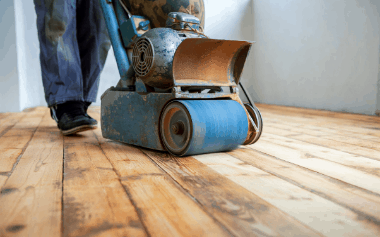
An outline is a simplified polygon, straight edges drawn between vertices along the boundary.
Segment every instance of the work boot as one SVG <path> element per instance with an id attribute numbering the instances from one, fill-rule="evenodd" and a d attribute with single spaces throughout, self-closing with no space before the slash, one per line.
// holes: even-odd
<path id="1" fill-rule="evenodd" d="M 83 102 L 77 101 L 69 101 L 62 104 L 58 104 L 58 105 L 51 109 L 52 116 L 57 122 L 58 127 L 61 131 L 63 135 L 69 135 L 84 131 L 93 129 L 97 128 L 97 121 L 86 114 Z"/>
<path id="2" fill-rule="evenodd" d="M 91 102 L 80 102 L 82 103 L 85 114 L 85 116 L 89 118 L 92 122 L 97 124 L 97 121 L 90 116 L 89 116 L 87 112 L 88 108 L 91 104 Z"/>

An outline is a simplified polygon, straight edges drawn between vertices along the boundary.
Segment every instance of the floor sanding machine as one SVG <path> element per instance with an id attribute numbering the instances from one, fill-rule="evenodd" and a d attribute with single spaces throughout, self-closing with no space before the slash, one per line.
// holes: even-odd
<path id="1" fill-rule="evenodd" d="M 262 116 L 241 84 L 240 79 L 252 42 L 210 39 L 204 34 L 198 18 L 193 15 L 182 12 L 172 12 L 168 14 L 165 27 L 154 27 L 146 16 L 131 15 L 122 0 L 100 0 L 121 78 L 117 84 L 104 92 L 101 98 L 101 123 L 102 135 L 106 138 L 150 149 L 166 151 L 178 156 L 183 156 L 232 150 L 241 145 L 252 144 L 258 140 L 262 132 Z M 239 97 L 239 87 L 247 97 L 249 103 L 243 103 Z"/>

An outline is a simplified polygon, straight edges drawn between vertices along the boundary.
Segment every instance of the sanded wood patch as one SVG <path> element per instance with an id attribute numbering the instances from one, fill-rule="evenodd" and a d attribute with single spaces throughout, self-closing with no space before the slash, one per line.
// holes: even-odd
<path id="1" fill-rule="evenodd" d="M 229 154 L 248 164 L 258 168 L 266 172 L 289 182 L 324 198 L 330 200 L 355 212 L 358 216 L 357 220 L 369 221 L 376 225 L 380 225 L 380 195 L 375 194 L 370 191 L 368 191 L 319 173 L 282 160 L 251 149 L 243 148 L 229 152 Z"/>

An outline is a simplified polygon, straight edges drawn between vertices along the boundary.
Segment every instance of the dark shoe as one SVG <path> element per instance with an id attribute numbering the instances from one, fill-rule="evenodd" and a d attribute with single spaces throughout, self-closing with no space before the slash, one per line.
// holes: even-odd
<path id="1" fill-rule="evenodd" d="M 73 116 L 67 113 L 64 113 L 58 123 L 58 127 L 61 131 L 63 135 L 68 135 L 89 130 L 96 129 L 97 127 L 97 121 L 86 116 L 82 114 L 83 115 L 77 115 Z"/>
<path id="2" fill-rule="evenodd" d="M 87 113 L 88 108 L 91 104 L 91 102 L 81 102 L 83 106 L 85 113 Z"/>
<path id="3" fill-rule="evenodd" d="M 91 102 L 80 102 L 82 103 L 85 114 L 85 116 L 89 118 L 92 122 L 97 123 L 97 121 L 90 116 L 89 116 L 87 112 L 88 108 L 91 104 Z"/>
<path id="4" fill-rule="evenodd" d="M 63 135 L 68 135 L 80 132 L 97 128 L 97 121 L 92 118 L 88 116 L 83 105 L 83 102 L 77 101 L 70 101 L 65 103 L 57 105 L 57 107 L 52 109 L 55 118 L 58 124 L 57 124 Z"/>

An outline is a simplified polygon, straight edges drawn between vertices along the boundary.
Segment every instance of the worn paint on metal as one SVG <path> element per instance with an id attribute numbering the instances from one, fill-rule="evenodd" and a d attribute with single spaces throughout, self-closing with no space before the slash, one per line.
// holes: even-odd
<path id="1" fill-rule="evenodd" d="M 166 23 L 166 27 L 171 28 L 177 30 L 190 30 L 196 32 L 200 31 L 199 30 L 200 22 L 198 18 L 192 15 L 186 13 L 176 12 L 170 12 L 168 16 Z"/>
<path id="2" fill-rule="evenodd" d="M 201 28 L 204 29 L 205 15 L 205 9 L 203 0 L 121 0 L 126 6 L 128 8 L 132 15 L 136 15 L 145 16 L 149 19 L 152 24 L 153 28 L 161 27 L 165 27 L 167 18 L 169 13 L 174 12 L 181 12 L 190 14 L 196 16 L 200 21 Z"/>
<path id="3" fill-rule="evenodd" d="M 119 91 L 115 88 L 110 88 L 101 96 L 101 124 L 103 136 L 110 139 L 148 148 L 159 150 L 164 150 L 159 136 L 159 117 L 165 105 L 172 100 L 207 100 L 211 101 L 222 100 L 233 100 L 239 103 L 245 113 L 246 125 L 248 128 L 245 138 L 244 144 L 248 143 L 252 135 L 255 131 L 251 121 L 247 119 L 249 115 L 244 106 L 237 93 L 225 93 L 221 92 L 213 93 L 184 93 L 179 91 L 175 91 L 171 93 L 156 93 Z"/>
<path id="4" fill-rule="evenodd" d="M 122 43 L 121 38 L 119 34 L 119 27 L 117 19 L 112 5 L 106 2 L 108 1 L 105 0 L 99 0 L 100 2 L 103 13 L 107 28 L 111 41 L 113 48 L 119 72 L 121 78 L 125 78 L 130 65 L 128 59 L 126 51 Z"/>
<path id="5" fill-rule="evenodd" d="M 143 82 L 150 86 L 160 88 L 169 88 L 173 86 L 172 67 L 173 58 L 177 48 L 182 41 L 178 34 L 175 30 L 168 28 L 155 28 L 142 35 L 142 38 L 138 39 L 133 50 L 133 66 L 135 69 L 136 73 Z M 140 71 L 139 68 L 145 69 Z"/>
<path id="6" fill-rule="evenodd" d="M 103 137 L 130 144 L 158 150 L 164 150 L 160 142 L 159 127 L 159 117 L 162 109 L 169 100 L 174 99 L 173 94 L 169 93 L 145 93 L 109 90 L 102 96 L 101 103 L 101 125 Z"/>
<path id="7" fill-rule="evenodd" d="M 170 88 L 174 86 L 236 86 L 239 82 L 245 61 L 252 43 L 245 41 L 215 40 L 213 39 L 180 37 L 180 33 L 172 29 L 166 28 L 157 28 L 151 30 L 144 34 L 141 38 L 137 39 L 133 49 L 133 66 L 137 75 L 146 84 L 150 86 L 163 89 Z"/>
<path id="8" fill-rule="evenodd" d="M 133 41 L 136 37 L 139 37 L 146 32 L 151 29 L 149 19 L 148 21 L 145 17 L 139 16 L 131 16 L 131 18 L 121 23 L 119 23 L 120 27 L 120 31 L 125 48 L 126 47 L 128 47 Z M 141 28 L 140 25 L 142 24 L 146 24 L 145 27 Z"/>

